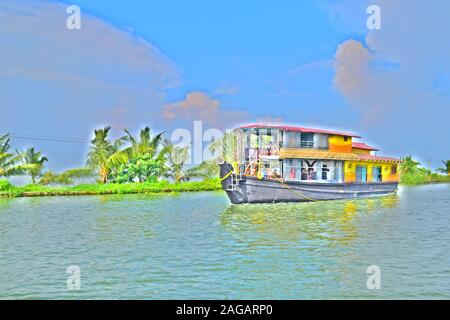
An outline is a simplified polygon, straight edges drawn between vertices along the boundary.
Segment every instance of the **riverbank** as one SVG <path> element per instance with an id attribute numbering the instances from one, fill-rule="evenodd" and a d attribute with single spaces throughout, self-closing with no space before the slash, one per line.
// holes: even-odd
<path id="1" fill-rule="evenodd" d="M 399 182 L 403 185 L 420 185 L 424 184 L 441 183 L 450 183 L 450 176 L 441 175 L 434 173 L 429 174 L 423 173 L 415 173 L 413 174 L 405 174 L 401 176 L 401 181 Z"/>
<path id="2" fill-rule="evenodd" d="M 124 194 L 153 193 L 186 192 L 213 191 L 221 189 L 220 179 L 212 179 L 210 180 L 190 182 L 170 183 L 166 181 L 149 183 L 110 184 L 83 184 L 69 187 L 49 186 L 36 185 L 16 186 L 10 184 L 0 180 L 0 197 L 28 197 L 51 196 L 68 196 L 91 195 Z"/>
<path id="3" fill-rule="evenodd" d="M 74 186 L 47 186 L 37 185 L 15 186 L 4 180 L 0 180 L 0 197 L 29 197 L 52 196 L 71 196 L 94 195 L 123 194 L 156 193 L 185 192 L 215 191 L 222 189 L 221 184 L 219 179 L 210 179 L 210 180 L 190 182 L 170 183 L 166 181 L 149 183 L 110 184 L 82 184 Z M 416 175 L 406 175 L 402 177 L 400 185 L 417 185 L 439 183 L 450 183 L 450 176 L 436 175 L 438 174 L 428 175 L 414 174 Z"/>

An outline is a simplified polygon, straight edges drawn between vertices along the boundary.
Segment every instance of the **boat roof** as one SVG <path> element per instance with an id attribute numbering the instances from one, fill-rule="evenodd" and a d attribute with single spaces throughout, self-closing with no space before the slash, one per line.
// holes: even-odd
<path id="1" fill-rule="evenodd" d="M 372 147 L 364 143 L 360 142 L 352 142 L 352 147 L 360 149 L 362 149 L 374 151 L 379 151 L 379 149 Z"/>
<path id="2" fill-rule="evenodd" d="M 362 138 L 361 137 L 352 133 L 321 129 L 313 128 L 308 128 L 296 126 L 276 125 L 254 124 L 249 125 L 242 126 L 237 128 L 240 129 L 257 129 L 261 128 L 261 129 L 265 128 L 272 129 L 278 129 L 288 131 L 300 132 L 311 133 L 320 133 L 336 135 L 342 136 L 346 136 L 358 138 Z"/>

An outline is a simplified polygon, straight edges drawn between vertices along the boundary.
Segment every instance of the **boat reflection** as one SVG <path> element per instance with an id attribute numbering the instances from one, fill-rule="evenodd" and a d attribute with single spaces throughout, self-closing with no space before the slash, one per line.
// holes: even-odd
<path id="1" fill-rule="evenodd" d="M 323 242 L 330 246 L 344 246 L 358 237 L 358 224 L 365 215 L 379 211 L 384 208 L 393 208 L 398 205 L 399 199 L 397 195 L 387 197 L 339 201 L 330 201 L 302 203 L 259 204 L 239 205 L 231 205 L 223 211 L 220 218 L 222 227 L 239 239 L 245 242 L 251 241 L 251 245 L 268 245 L 275 244 L 279 245 L 283 242 L 301 244 L 306 246 L 316 242 Z"/>

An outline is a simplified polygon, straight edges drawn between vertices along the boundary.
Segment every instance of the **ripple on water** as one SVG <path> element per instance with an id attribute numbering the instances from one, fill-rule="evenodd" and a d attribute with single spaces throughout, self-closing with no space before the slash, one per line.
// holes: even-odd
<path id="1" fill-rule="evenodd" d="M 90 299 L 113 298 L 158 299 L 174 298 L 181 299 L 216 299 L 387 298 L 450 298 L 450 247 L 450 188 L 446 185 L 402 188 L 397 196 L 356 200 L 309 203 L 231 205 L 221 192 L 162 195 L 143 195 L 43 198 L 0 199 L 0 298 L 41 298 Z M 66 267 L 74 264 L 80 266 L 82 286 L 80 291 L 69 291 L 66 287 Z M 377 291 L 368 290 L 366 268 L 374 263 L 381 268 L 382 289 Z"/>

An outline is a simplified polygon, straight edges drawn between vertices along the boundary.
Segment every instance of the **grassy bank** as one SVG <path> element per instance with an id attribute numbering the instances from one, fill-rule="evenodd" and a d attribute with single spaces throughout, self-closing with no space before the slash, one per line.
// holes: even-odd
<path id="1" fill-rule="evenodd" d="M 194 182 L 170 183 L 166 181 L 161 182 L 147 183 L 112 184 L 85 184 L 68 187 L 45 186 L 37 185 L 29 185 L 20 187 L 11 185 L 5 181 L 0 181 L 0 197 L 26 197 L 49 196 L 65 196 L 88 195 L 123 194 L 152 193 L 185 192 L 208 191 L 221 190 L 221 185 L 218 178 L 209 180 Z"/>
<path id="2" fill-rule="evenodd" d="M 221 190 L 220 179 L 211 179 L 203 181 L 191 182 L 170 183 L 166 181 L 149 183 L 107 184 L 83 184 L 65 187 L 61 186 L 47 186 L 37 185 L 15 186 L 4 180 L 0 180 L 0 197 L 27 197 L 50 196 L 66 196 L 89 195 L 126 194 L 152 193 L 187 192 L 210 191 Z M 446 176 L 437 174 L 430 174 L 417 173 L 413 174 L 404 174 L 401 178 L 401 184 L 406 185 L 416 185 L 434 183 L 450 183 L 450 176 Z"/>
<path id="3" fill-rule="evenodd" d="M 431 173 L 416 172 L 418 173 L 403 174 L 401 177 L 401 184 L 408 185 L 416 185 L 434 183 L 450 183 L 450 176 L 446 175 L 442 175 L 434 173 L 429 174 Z"/>

